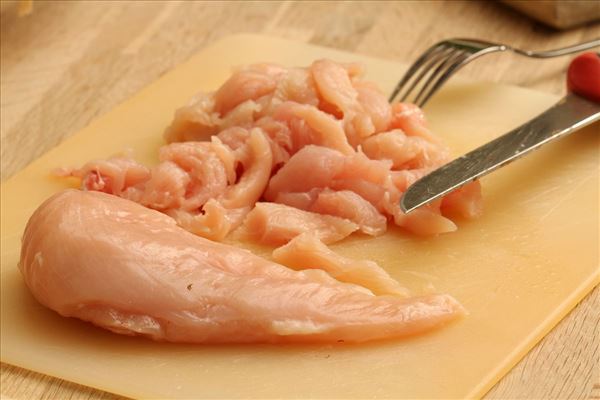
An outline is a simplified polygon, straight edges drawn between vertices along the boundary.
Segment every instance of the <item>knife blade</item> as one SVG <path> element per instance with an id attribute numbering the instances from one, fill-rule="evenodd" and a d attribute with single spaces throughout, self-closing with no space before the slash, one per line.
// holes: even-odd
<path id="1" fill-rule="evenodd" d="M 600 119 L 600 104 L 572 93 L 568 93 L 560 102 L 530 121 L 430 173 L 410 186 L 401 199 L 400 204 L 403 211 L 407 213 L 449 193 L 468 183 L 481 177 L 553 140 L 567 135 Z"/>

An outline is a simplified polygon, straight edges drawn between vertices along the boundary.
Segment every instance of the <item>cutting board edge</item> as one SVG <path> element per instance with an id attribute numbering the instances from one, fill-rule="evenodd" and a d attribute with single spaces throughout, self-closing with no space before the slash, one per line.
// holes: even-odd
<path id="1" fill-rule="evenodd" d="M 538 329 L 530 334 L 523 342 L 521 346 L 515 349 L 505 357 L 504 361 L 484 378 L 479 386 L 474 388 L 465 398 L 481 399 L 505 376 L 555 327 L 595 288 L 600 285 L 600 265 L 599 263 L 597 273 L 590 276 L 588 280 L 584 282 L 568 297 L 564 300 L 554 313 L 550 314 L 544 323 L 539 325 Z"/>
<path id="2" fill-rule="evenodd" d="M 532 348 L 536 345 L 561 321 L 573 310 L 572 304 L 576 305 L 580 303 L 596 286 L 600 285 L 600 263 L 598 273 L 590 276 L 588 280 L 580 285 L 578 289 L 565 299 L 559 308 L 553 314 L 549 315 L 545 322 L 522 343 L 524 344 L 506 356 L 504 362 L 491 372 L 483 379 L 481 384 L 466 395 L 466 398 L 481 399 L 487 393 L 516 365 L 529 353 Z M 20 363 L 11 359 L 5 359 L 3 351 L 0 351 L 0 361 L 4 363 L 45 375 L 93 388 L 118 395 L 135 398 L 136 392 L 126 393 L 119 390 L 108 385 L 105 386 L 99 385 L 95 382 L 84 382 L 79 379 L 77 383 L 69 374 L 58 374 L 38 368 L 32 367 L 26 363 Z"/>

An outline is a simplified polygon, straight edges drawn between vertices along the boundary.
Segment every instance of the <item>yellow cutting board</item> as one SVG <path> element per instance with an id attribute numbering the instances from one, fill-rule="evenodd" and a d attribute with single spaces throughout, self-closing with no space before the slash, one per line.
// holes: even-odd
<path id="1" fill-rule="evenodd" d="M 77 166 L 92 158 L 102 158 L 131 147 L 141 162 L 155 162 L 163 128 L 169 123 L 174 110 L 200 89 L 214 89 L 226 79 L 232 66 L 267 60 L 289 65 L 306 65 L 316 58 L 327 57 L 340 61 L 362 61 L 368 66 L 368 77 L 389 91 L 405 68 L 397 63 L 284 40 L 253 35 L 240 35 L 222 39 L 40 158 L 2 185 L 1 234 L 1 355 L 4 362 L 130 397 L 161 398 L 446 398 L 480 397 L 504 374 L 599 281 L 598 245 L 599 124 L 586 128 L 483 179 L 485 214 L 480 220 L 459 222 L 458 232 L 422 240 L 394 230 L 379 238 L 354 237 L 334 247 L 347 255 L 374 259 L 404 284 L 419 294 L 434 289 L 454 295 L 471 312 L 467 317 L 443 329 L 412 339 L 356 345 L 253 345 L 213 346 L 162 344 L 143 339 L 118 336 L 73 319 L 65 319 L 40 306 L 27 291 L 17 268 L 21 232 L 28 217 L 45 198 L 68 185 L 66 181 L 50 178 L 49 171 L 60 166 Z M 455 82 L 438 95 L 426 109 L 432 129 L 446 140 L 458 155 L 530 119 L 557 100 L 555 96 L 503 85 Z"/>

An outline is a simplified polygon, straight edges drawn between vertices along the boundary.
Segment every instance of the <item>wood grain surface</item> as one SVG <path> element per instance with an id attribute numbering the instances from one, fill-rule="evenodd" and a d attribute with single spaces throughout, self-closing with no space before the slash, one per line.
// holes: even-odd
<path id="1" fill-rule="evenodd" d="M 430 45 L 444 38 L 462 36 L 505 42 L 523 48 L 546 49 L 600 37 L 600 23 L 588 25 L 567 31 L 556 31 L 539 24 L 496 2 L 316 2 L 266 1 L 262 2 L 62 1 L 34 1 L 32 14 L 18 17 L 17 4 L 1 0 L 1 108 L 1 178 L 5 180 L 42 154 L 207 45 L 222 37 L 239 32 L 263 33 L 410 63 Z M 507 375 L 487 394 L 487 398 L 600 399 L 600 291 L 597 287 Z M 460 74 L 479 80 L 499 81 L 558 94 L 564 93 L 564 74 L 569 59 L 531 60 L 508 54 L 487 56 L 464 69 Z M 1 373 L 1 399 L 116 399 L 120 397 L 4 364 Z"/>

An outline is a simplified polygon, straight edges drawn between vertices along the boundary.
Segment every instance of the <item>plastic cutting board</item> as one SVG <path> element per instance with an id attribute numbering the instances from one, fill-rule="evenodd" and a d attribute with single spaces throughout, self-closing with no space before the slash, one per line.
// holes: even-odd
<path id="1" fill-rule="evenodd" d="M 154 163 L 162 131 L 172 117 L 175 108 L 185 103 L 196 91 L 217 88 L 229 74 L 232 66 L 267 60 L 289 65 L 308 65 L 313 59 L 326 57 L 341 61 L 362 61 L 368 67 L 368 77 L 389 91 L 405 67 L 396 63 L 290 41 L 254 35 L 238 35 L 221 40 L 183 64 L 54 149 L 2 184 L 1 235 L 1 361 L 130 397 L 157 398 L 466 398 L 480 397 L 599 282 L 598 248 L 599 244 L 599 124 L 586 128 L 482 179 L 486 212 L 479 220 L 459 222 L 458 232 L 426 239 L 414 238 L 395 229 L 376 239 L 353 238 L 333 247 L 349 256 L 372 258 L 416 293 L 432 290 L 453 294 L 471 312 L 466 318 L 435 332 L 411 339 L 356 345 L 254 345 L 216 346 L 161 344 L 146 340 L 115 335 L 73 319 L 63 318 L 37 304 L 27 290 L 17 268 L 22 230 L 30 214 L 44 199 L 70 183 L 49 177 L 49 171 L 58 166 L 77 166 L 90 159 L 106 157 L 131 147 L 139 161 Z M 530 119 L 557 100 L 555 96 L 524 89 L 493 84 L 455 82 L 431 101 L 426 111 L 432 129 L 446 140 L 458 155 Z"/>

